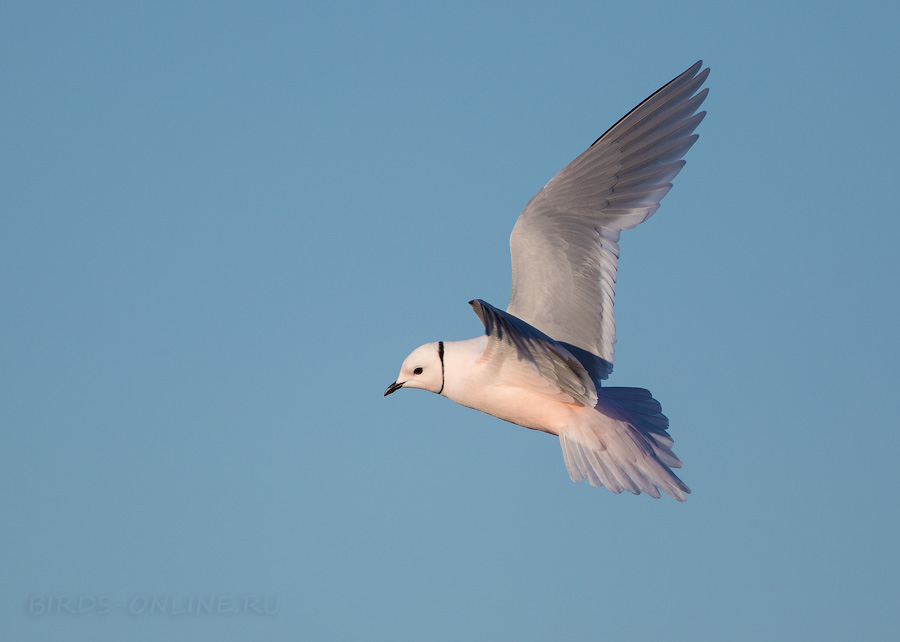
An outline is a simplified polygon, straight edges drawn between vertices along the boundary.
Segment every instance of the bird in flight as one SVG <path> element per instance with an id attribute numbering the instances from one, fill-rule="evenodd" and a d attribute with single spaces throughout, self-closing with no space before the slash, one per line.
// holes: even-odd
<path id="1" fill-rule="evenodd" d="M 660 497 L 660 490 L 681 502 L 691 490 L 671 469 L 681 467 L 659 402 L 644 388 L 600 386 L 613 369 L 615 334 L 613 307 L 620 233 L 645 221 L 655 213 L 685 162 L 682 158 L 699 137 L 693 133 L 706 114 L 698 111 L 709 90 L 701 88 L 709 73 L 699 61 L 634 108 L 547 183 L 526 205 L 511 233 L 512 289 L 509 306 L 505 312 L 479 299 L 468 302 L 484 324 L 485 334 L 471 340 L 430 342 L 414 350 L 403 362 L 398 378 L 384 391 L 386 396 L 402 388 L 424 389 L 517 425 L 558 436 L 568 473 L 575 483 L 586 479 L 592 486 Z"/>

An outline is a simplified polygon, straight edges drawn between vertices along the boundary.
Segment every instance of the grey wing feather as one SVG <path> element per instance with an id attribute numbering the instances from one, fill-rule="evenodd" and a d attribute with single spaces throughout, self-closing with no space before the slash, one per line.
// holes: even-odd
<path id="1" fill-rule="evenodd" d="M 596 379 L 605 379 L 611 371 L 614 358 L 615 328 L 613 310 L 620 231 L 634 227 L 652 215 L 671 186 L 671 181 L 684 166 L 683 156 L 698 138 L 693 132 L 706 114 L 696 113 L 709 90 L 698 91 L 710 72 L 698 62 L 633 109 L 560 172 L 532 198 L 520 216 L 510 238 L 512 265 L 512 292 L 508 312 L 558 341 L 596 356 L 592 364 L 578 356 Z"/>
<path id="2" fill-rule="evenodd" d="M 593 407 L 597 402 L 597 391 L 591 376 L 582 364 L 567 348 L 533 327 L 512 315 L 502 311 L 481 300 L 474 300 L 469 302 L 485 327 L 485 334 L 489 336 L 489 342 L 484 355 L 492 359 L 505 351 L 514 354 L 518 360 L 527 362 L 542 377 L 556 384 L 560 390 L 582 405 Z"/>

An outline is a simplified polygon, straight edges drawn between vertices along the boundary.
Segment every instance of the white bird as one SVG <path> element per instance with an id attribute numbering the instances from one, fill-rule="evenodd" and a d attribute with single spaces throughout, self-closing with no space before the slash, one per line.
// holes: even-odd
<path id="1" fill-rule="evenodd" d="M 559 436 L 567 471 L 575 483 L 587 479 L 592 486 L 660 497 L 660 490 L 681 502 L 690 490 L 670 469 L 682 467 L 673 451 L 666 418 L 650 392 L 641 388 L 600 387 L 613 369 L 615 334 L 613 307 L 620 232 L 634 227 L 653 215 L 685 162 L 681 159 L 698 138 L 693 132 L 706 114 L 697 111 L 709 90 L 698 91 L 710 72 L 699 61 L 634 108 L 547 183 L 526 205 L 511 233 L 512 292 L 506 313 L 478 299 L 469 302 L 485 326 L 485 335 L 467 340 L 430 343 L 415 349 L 403 362 L 398 379 L 385 390 L 385 396 L 403 388 L 421 388 L 520 426 Z"/>

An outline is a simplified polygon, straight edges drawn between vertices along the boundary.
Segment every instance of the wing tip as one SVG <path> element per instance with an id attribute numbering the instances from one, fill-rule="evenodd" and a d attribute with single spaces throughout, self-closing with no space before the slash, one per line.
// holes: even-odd
<path id="1" fill-rule="evenodd" d="M 700 71 L 703 64 L 702 58 L 696 62 L 683 72 L 662 86 L 636 106 L 593 142 L 590 147 L 592 147 L 601 141 L 621 123 L 635 112 L 671 87 L 685 83 L 692 82 L 697 82 L 695 90 L 704 84 L 710 73 L 710 66 Z M 708 92 L 708 87 L 703 90 Z"/>
<path id="2" fill-rule="evenodd" d="M 485 311 L 488 304 L 484 301 L 480 299 L 473 299 L 467 302 L 472 308 L 483 324 L 487 325 L 485 319 Z M 486 328 L 486 333 L 489 334 L 487 327 Z"/>

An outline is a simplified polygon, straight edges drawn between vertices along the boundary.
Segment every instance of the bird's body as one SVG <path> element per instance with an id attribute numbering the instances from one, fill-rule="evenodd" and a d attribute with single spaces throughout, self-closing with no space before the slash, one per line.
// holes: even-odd
<path id="1" fill-rule="evenodd" d="M 478 299 L 470 302 L 485 326 L 485 335 L 468 340 L 425 344 L 405 359 L 399 378 L 385 391 L 385 396 L 402 387 L 428 389 L 460 404 L 527 428 L 559 436 L 567 470 L 574 481 L 588 480 L 594 487 L 604 485 L 617 494 L 623 490 L 659 497 L 659 489 L 682 502 L 689 489 L 671 470 L 682 465 L 672 451 L 667 420 L 659 404 L 645 389 L 600 387 L 612 370 L 615 330 L 612 309 L 621 231 L 635 226 L 653 215 L 684 163 L 681 158 L 698 138 L 692 133 L 706 112 L 695 113 L 708 91 L 698 91 L 709 72 L 697 63 L 631 111 L 563 170 L 531 199 L 516 223 L 510 240 L 513 268 L 513 288 L 509 307 L 506 313 Z"/>
<path id="2" fill-rule="evenodd" d="M 571 413 L 582 406 L 573 404 L 571 398 L 563 394 L 532 369 L 515 360 L 499 362 L 481 359 L 488 344 L 487 335 L 467 340 L 444 343 L 445 383 L 442 395 L 459 404 L 527 428 L 558 435 L 560 430 L 571 418 Z"/>

